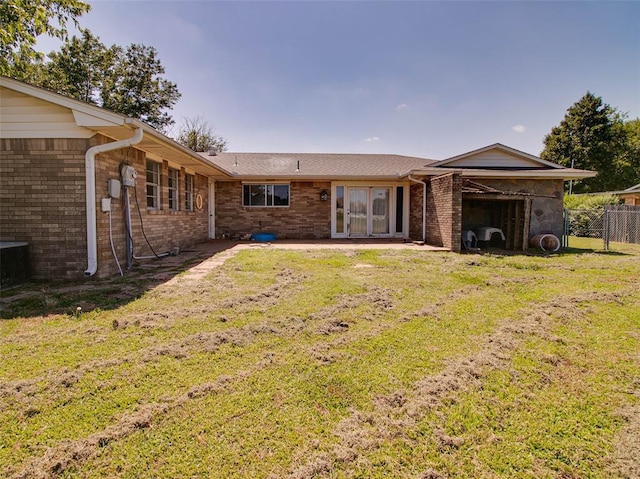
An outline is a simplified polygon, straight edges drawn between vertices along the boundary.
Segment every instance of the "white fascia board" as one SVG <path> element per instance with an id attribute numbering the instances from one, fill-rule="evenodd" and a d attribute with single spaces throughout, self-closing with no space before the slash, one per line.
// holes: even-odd
<path id="1" fill-rule="evenodd" d="M 594 177 L 597 175 L 597 172 L 564 168 L 551 170 L 535 170 L 511 171 L 481 170 L 462 170 L 462 177 L 493 178 L 511 178 L 534 179 L 578 179 Z"/>
<path id="2" fill-rule="evenodd" d="M 126 118 L 103 110 L 101 111 L 91 111 L 90 113 L 86 111 L 81 111 L 77 109 L 73 109 L 72 112 L 77 125 L 77 126 L 98 129 L 102 127 L 124 126 Z"/>
<path id="3" fill-rule="evenodd" d="M 266 174 L 262 175 L 248 175 L 231 172 L 230 174 L 232 179 L 251 182 L 270 181 L 287 181 L 291 182 L 300 181 L 347 181 L 368 182 L 383 181 L 387 182 L 392 181 L 397 182 L 402 181 L 406 181 L 406 175 L 400 176 L 373 176 L 351 175 L 270 175 Z"/>
<path id="4" fill-rule="evenodd" d="M 538 169 L 524 170 L 492 170 L 470 169 L 462 169 L 430 168 L 431 169 L 414 170 L 411 174 L 414 176 L 439 176 L 448 173 L 459 173 L 462 177 L 481 178 L 501 178 L 536 179 L 577 179 L 588 178 L 596 176 L 597 172 L 586 170 L 563 168 L 547 170 Z"/>

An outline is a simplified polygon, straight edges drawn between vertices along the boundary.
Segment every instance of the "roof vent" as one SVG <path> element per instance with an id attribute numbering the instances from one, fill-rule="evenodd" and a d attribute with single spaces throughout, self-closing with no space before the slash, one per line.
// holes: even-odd
<path id="1" fill-rule="evenodd" d="M 208 152 L 208 156 L 217 156 L 217 149 L 213 148 L 210 148 Z"/>

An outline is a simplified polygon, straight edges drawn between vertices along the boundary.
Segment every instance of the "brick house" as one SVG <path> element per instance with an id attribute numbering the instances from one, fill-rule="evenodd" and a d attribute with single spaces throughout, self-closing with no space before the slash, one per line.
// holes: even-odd
<path id="1" fill-rule="evenodd" d="M 142 122 L 5 77 L 0 78 L 0 241 L 28 243 L 29 269 L 32 278 L 70 278 L 97 275 L 103 277 L 119 273 L 117 258 L 123 271 L 136 257 L 158 255 L 204 241 L 213 236 L 209 222 L 214 207 L 209 200 L 214 181 L 229 176 L 206 159 L 183 147 Z M 129 174 L 126 181 L 123 174 L 124 166 Z"/>
<path id="2" fill-rule="evenodd" d="M 441 161 L 394 155 L 340 154 L 224 153 L 212 155 L 201 154 L 232 175 L 216 182 L 216 232 L 218 236 L 242 237 L 256 231 L 268 231 L 280 238 L 398 238 L 419 240 L 456 251 L 461 249 L 463 232 L 488 227 L 500 230 L 500 245 L 512 250 L 527 250 L 529 238 L 543 232 L 562 236 L 562 202 L 565 179 L 593 176 L 592 172 L 566 168 L 500 144 L 490 146 Z"/>
<path id="3" fill-rule="evenodd" d="M 393 238 L 412 239 L 460 251 L 463 232 L 490 227 L 500 231 L 502 246 L 515 250 L 526 250 L 529 237 L 542 232 L 561 236 L 563 180 L 594 176 L 592 172 L 566 168 L 499 144 L 493 145 L 441 161 L 399 155 L 243 153 L 195 153 L 139 121 L 5 77 L 0 77 L 0 241 L 28 243 L 30 273 L 33 278 L 65 278 L 114 275 L 141 257 L 166 254 L 215 237 L 246 238 L 256 232 L 271 232 L 280 238 L 301 239 L 359 238 Z"/>

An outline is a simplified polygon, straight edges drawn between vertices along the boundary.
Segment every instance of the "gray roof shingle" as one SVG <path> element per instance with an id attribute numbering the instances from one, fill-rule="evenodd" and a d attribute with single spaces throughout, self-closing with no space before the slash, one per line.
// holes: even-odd
<path id="1" fill-rule="evenodd" d="M 393 178 L 407 174 L 411 170 L 425 167 L 436 161 L 428 159 L 398 155 L 374 154 L 336 154 L 314 153 L 235 153 L 223 152 L 213 156 L 206 153 L 199 153 L 205 158 L 236 177 L 245 178 L 287 178 L 291 179 L 300 178 Z"/>

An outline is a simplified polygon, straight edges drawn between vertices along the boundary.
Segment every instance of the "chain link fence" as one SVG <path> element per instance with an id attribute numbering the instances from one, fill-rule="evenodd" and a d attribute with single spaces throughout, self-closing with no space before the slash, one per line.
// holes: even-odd
<path id="1" fill-rule="evenodd" d="M 603 248 L 608 251 L 610 242 L 632 243 L 640 244 L 640 206 L 610 205 L 603 208 L 595 209 L 566 209 L 564 213 L 564 223 L 563 246 L 568 246 L 568 237 L 573 236 L 603 239 Z"/>
<path id="2" fill-rule="evenodd" d="M 606 206 L 604 213 L 604 227 L 603 238 L 605 245 L 605 249 L 608 249 L 610 241 L 616 242 L 640 244 L 640 207 L 634 206 L 619 205 L 617 206 Z"/>

